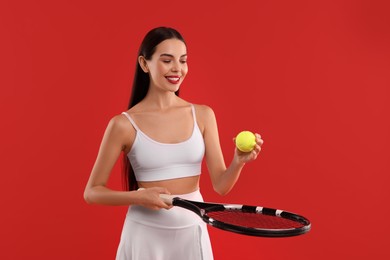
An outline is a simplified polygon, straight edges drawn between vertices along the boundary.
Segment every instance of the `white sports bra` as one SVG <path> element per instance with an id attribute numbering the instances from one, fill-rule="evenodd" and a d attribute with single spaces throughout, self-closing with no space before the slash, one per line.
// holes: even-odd
<path id="1" fill-rule="evenodd" d="M 136 130 L 136 136 L 134 142 L 130 151 L 127 155 L 132 166 L 137 181 L 157 181 L 201 175 L 201 165 L 205 150 L 204 140 L 201 132 L 197 124 L 194 107 L 192 104 L 192 114 L 194 121 L 193 131 L 191 137 L 185 141 L 178 143 L 161 143 L 152 139 L 140 130 L 128 113 L 122 112 L 123 115 L 125 115 Z"/>

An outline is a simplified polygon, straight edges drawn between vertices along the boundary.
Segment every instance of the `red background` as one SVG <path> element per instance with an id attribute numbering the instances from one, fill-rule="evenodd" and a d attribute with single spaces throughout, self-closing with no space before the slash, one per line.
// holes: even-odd
<path id="1" fill-rule="evenodd" d="M 143 1 L 20 1 L 2 0 L 0 4 L 0 91 L 1 228 L 0 259 L 114 259 L 126 209 L 122 207 L 88 206 L 83 200 L 83 190 L 96 156 L 104 130 L 110 118 L 126 109 L 134 70 L 137 50 L 144 34 L 151 28 L 162 25 L 175 27 L 185 36 L 188 46 L 190 72 L 182 87 L 182 96 L 192 102 L 211 105 L 217 115 L 221 141 L 226 161 L 230 161 L 233 149 L 232 139 L 239 131 L 247 129 L 261 133 L 265 141 L 260 159 L 248 164 L 234 190 L 227 197 L 219 197 L 212 191 L 206 167 L 202 179 L 202 192 L 208 201 L 256 204 L 285 209 L 300 213 L 310 218 L 313 224 L 312 231 L 304 236 L 278 239 L 247 237 L 210 228 L 215 259 L 352 259 L 356 257 L 375 259 L 389 259 L 388 241 L 389 225 L 389 162 L 390 10 L 388 1 L 361 0 L 307 1 L 302 0 L 256 1 L 195 1 L 191 2 Z M 110 187 L 120 189 L 120 162 L 113 171 Z"/>

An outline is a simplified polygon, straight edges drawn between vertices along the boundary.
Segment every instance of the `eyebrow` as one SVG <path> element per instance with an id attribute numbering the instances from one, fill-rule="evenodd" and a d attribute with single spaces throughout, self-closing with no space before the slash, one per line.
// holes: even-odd
<path id="1" fill-rule="evenodd" d="M 170 54 L 168 54 L 164 53 L 160 55 L 160 57 L 165 56 L 166 56 L 174 58 L 174 56 Z M 187 56 L 187 54 L 184 54 L 179 57 L 181 58 Z"/>

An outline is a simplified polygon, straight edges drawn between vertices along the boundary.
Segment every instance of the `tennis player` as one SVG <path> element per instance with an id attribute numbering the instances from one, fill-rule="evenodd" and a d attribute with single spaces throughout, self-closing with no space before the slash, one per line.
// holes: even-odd
<path id="1" fill-rule="evenodd" d="M 186 43 L 179 32 L 172 28 L 160 27 L 148 32 L 140 46 L 130 103 L 127 111 L 114 116 L 109 122 L 103 137 L 99 151 L 84 193 L 85 200 L 89 203 L 109 205 L 129 205 L 116 258 L 118 260 L 157 260 L 184 259 L 188 260 L 213 259 L 212 249 L 206 225 L 200 218 L 190 211 L 177 207 L 171 207 L 160 199 L 159 194 L 169 194 L 178 195 L 182 198 L 197 201 L 203 201 L 199 188 L 202 159 L 205 158 L 214 190 L 223 196 L 233 188 L 245 164 L 257 158 L 263 141 L 257 133 L 254 151 L 244 153 L 236 149 L 230 165 L 226 168 L 220 144 L 216 120 L 213 110 L 209 106 L 193 104 L 179 97 L 179 89 L 188 72 Z M 127 191 L 118 191 L 110 189 L 106 186 L 114 165 L 123 152 L 125 158 Z"/>

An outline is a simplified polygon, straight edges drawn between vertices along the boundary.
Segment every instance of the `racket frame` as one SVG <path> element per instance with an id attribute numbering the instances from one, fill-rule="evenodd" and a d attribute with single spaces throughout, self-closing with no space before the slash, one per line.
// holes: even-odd
<path id="1" fill-rule="evenodd" d="M 186 200 L 179 197 L 174 197 L 172 200 L 172 205 L 181 207 L 190 210 L 200 216 L 204 222 L 212 226 L 220 229 L 245 235 L 267 237 L 287 237 L 301 235 L 307 233 L 311 228 L 311 222 L 306 218 L 297 214 L 281 210 L 263 207 L 232 204 L 225 204 L 201 202 Z M 240 226 L 219 221 L 207 215 L 210 212 L 221 211 L 225 211 L 226 209 L 252 213 L 284 218 L 301 224 L 304 226 L 297 228 L 277 229 L 255 228 Z"/>

